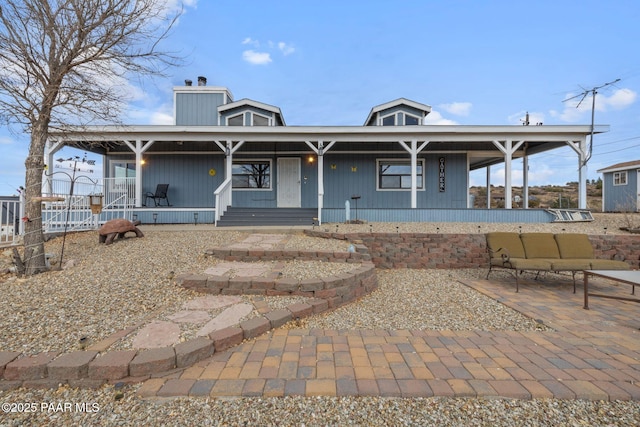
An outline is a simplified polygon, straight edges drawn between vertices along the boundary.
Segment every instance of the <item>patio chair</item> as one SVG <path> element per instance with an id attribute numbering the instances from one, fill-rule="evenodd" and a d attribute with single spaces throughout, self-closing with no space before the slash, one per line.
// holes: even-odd
<path id="1" fill-rule="evenodd" d="M 144 206 L 147 206 L 148 199 L 153 199 L 155 206 L 161 206 L 161 200 L 166 200 L 166 206 L 171 206 L 169 202 L 167 194 L 168 190 L 169 184 L 158 184 L 156 188 L 155 193 L 148 192 L 144 194 L 145 200 Z"/>

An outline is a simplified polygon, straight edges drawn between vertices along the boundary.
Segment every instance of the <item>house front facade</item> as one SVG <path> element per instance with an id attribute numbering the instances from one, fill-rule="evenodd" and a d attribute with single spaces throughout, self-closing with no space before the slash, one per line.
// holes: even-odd
<path id="1" fill-rule="evenodd" d="M 602 201 L 602 212 L 629 212 L 640 211 L 640 160 L 634 160 L 615 164 L 597 171 L 603 174 Z"/>
<path id="2" fill-rule="evenodd" d="M 355 207 L 360 219 L 370 221 L 470 221 L 529 222 L 550 221 L 552 216 L 541 209 L 511 209 L 511 180 L 513 159 L 522 158 L 526 193 L 528 173 L 528 156 L 569 145 L 576 153 L 576 164 L 580 168 L 581 202 L 586 206 L 586 187 L 582 166 L 586 138 L 592 129 L 586 125 L 548 126 L 514 126 L 424 125 L 425 117 L 432 111 L 429 105 L 402 98 L 372 107 L 362 126 L 289 126 L 278 107 L 249 99 L 235 101 L 228 88 L 209 86 L 203 77 L 195 87 L 187 83 L 174 89 L 174 125 L 100 126 L 77 128 L 51 134 L 45 163 L 52 164 L 59 149 L 67 145 L 104 157 L 104 193 L 120 190 L 126 181 L 128 213 L 145 222 L 170 223 L 219 222 L 229 207 L 288 209 L 313 209 L 316 223 L 344 221 Z M 486 168 L 489 188 L 489 168 L 496 164 L 505 164 L 505 210 L 473 210 L 469 194 L 469 175 L 472 170 Z M 148 200 L 159 184 L 169 184 L 167 198 L 157 206 Z M 608 131 L 608 126 L 596 126 L 595 133 Z"/>

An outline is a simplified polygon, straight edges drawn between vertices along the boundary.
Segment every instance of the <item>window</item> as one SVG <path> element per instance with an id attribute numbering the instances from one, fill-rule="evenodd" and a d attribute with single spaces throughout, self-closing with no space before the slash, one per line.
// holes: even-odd
<path id="1" fill-rule="evenodd" d="M 419 117 L 411 115 L 404 113 L 395 113 L 388 115 L 381 118 L 381 122 L 382 126 L 386 126 L 405 125 L 419 125 L 420 121 Z"/>
<path id="2" fill-rule="evenodd" d="M 271 189 L 271 162 L 268 160 L 252 161 L 246 160 L 233 161 L 232 172 L 232 187 L 235 189 Z"/>
<path id="3" fill-rule="evenodd" d="M 613 175 L 613 185 L 616 186 L 623 185 L 627 185 L 627 171 L 623 171 L 619 172 L 614 172 Z"/>
<path id="4" fill-rule="evenodd" d="M 269 124 L 269 118 L 267 117 L 256 114 L 252 114 L 253 122 L 253 126 L 268 126 Z"/>
<path id="5" fill-rule="evenodd" d="M 378 160 L 378 166 L 377 170 L 378 174 L 377 190 L 407 190 L 411 188 L 411 162 L 402 160 Z M 418 159 L 416 173 L 418 189 L 423 189 L 424 185 L 424 174 L 423 176 L 424 163 L 424 159 Z"/>
<path id="6" fill-rule="evenodd" d="M 405 114 L 405 125 L 418 125 L 419 123 L 419 118 L 417 117 Z"/>
<path id="7" fill-rule="evenodd" d="M 233 116 L 228 118 L 227 121 L 228 126 L 243 126 L 244 124 L 244 114 L 238 114 L 240 115 Z"/>
<path id="8" fill-rule="evenodd" d="M 395 114 L 394 114 L 382 118 L 382 126 L 394 126 L 395 124 Z"/>
<path id="9" fill-rule="evenodd" d="M 126 161 L 114 161 L 111 163 L 112 167 L 112 178 L 130 178 L 135 177 L 135 162 L 131 161 L 130 162 Z"/>

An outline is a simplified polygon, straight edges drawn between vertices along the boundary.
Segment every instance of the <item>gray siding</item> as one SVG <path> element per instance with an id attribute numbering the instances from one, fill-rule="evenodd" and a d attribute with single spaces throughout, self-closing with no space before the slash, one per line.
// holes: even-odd
<path id="1" fill-rule="evenodd" d="M 146 163 L 143 167 L 143 193 L 154 192 L 158 184 L 169 184 L 168 198 L 173 207 L 215 207 L 214 192 L 225 178 L 224 154 L 213 151 L 200 154 L 145 154 Z M 330 152 L 324 156 L 324 208 L 344 209 L 346 199 L 355 207 L 352 196 L 359 195 L 358 208 L 402 208 L 409 209 L 411 205 L 411 194 L 410 190 L 394 191 L 377 191 L 376 159 L 400 159 L 409 160 L 409 155 L 400 153 L 367 154 Z M 271 188 L 267 190 L 233 190 L 233 207 L 277 207 L 277 180 L 278 168 L 277 159 L 281 157 L 295 157 L 301 159 L 300 187 L 301 191 L 301 208 L 318 208 L 318 184 L 317 157 L 309 152 L 301 155 L 288 154 L 294 147 L 279 147 L 283 154 L 273 152 L 274 144 L 249 144 L 251 153 L 242 154 L 242 148 L 233 160 L 252 159 L 271 159 Z M 466 208 L 468 188 L 467 181 L 467 163 L 465 154 L 443 154 L 434 153 L 418 156 L 424 160 L 425 189 L 417 191 L 417 208 Z M 444 192 L 439 191 L 439 157 L 444 157 L 446 164 L 446 187 Z M 133 156 L 111 156 L 112 159 L 133 160 Z M 214 176 L 210 175 L 212 168 L 216 172 Z M 309 162 L 309 154 L 314 161 Z"/>
<path id="2" fill-rule="evenodd" d="M 195 126 L 206 125 L 219 125 L 218 118 L 217 107 L 224 104 L 224 96 L 222 93 L 176 93 L 176 125 L 182 126 L 197 125 Z"/>
<path id="3" fill-rule="evenodd" d="M 362 196 L 358 201 L 358 208 L 377 208 L 384 207 L 411 208 L 411 192 L 407 190 L 399 191 L 377 191 L 376 159 L 391 159 L 395 158 L 409 160 L 409 155 L 396 155 L 387 153 L 378 155 L 372 154 L 345 154 L 328 152 L 325 156 L 325 189 L 324 208 L 343 208 L 346 200 L 350 200 L 353 195 Z M 467 167 L 466 154 L 439 154 L 435 153 L 418 156 L 425 160 L 425 189 L 417 191 L 417 208 L 466 208 L 468 188 L 467 183 Z M 444 157 L 446 164 L 446 188 L 444 192 L 439 192 L 438 181 L 438 162 L 440 157 Z M 357 167 L 354 172 L 351 167 Z M 331 165 L 336 165 L 334 170 Z"/>
<path id="4" fill-rule="evenodd" d="M 633 210 L 637 209 L 637 195 L 639 190 L 638 183 L 638 174 L 637 169 L 632 169 L 627 171 L 627 185 L 613 185 L 613 172 L 604 173 L 603 183 L 604 199 L 604 212 L 616 212 Z"/>

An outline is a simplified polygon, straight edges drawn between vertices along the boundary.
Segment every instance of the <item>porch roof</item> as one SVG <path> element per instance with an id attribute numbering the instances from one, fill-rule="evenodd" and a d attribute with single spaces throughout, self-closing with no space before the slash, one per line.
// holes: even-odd
<path id="1" fill-rule="evenodd" d="M 523 141 L 522 149 L 515 156 L 522 156 L 525 148 L 527 155 L 535 154 L 564 146 L 569 142 L 583 141 L 591 132 L 591 125 L 554 125 L 532 126 L 494 125 L 432 125 L 410 126 L 279 126 L 232 127 L 226 126 L 126 125 L 118 126 L 89 126 L 68 128 L 64 131 L 52 131 L 49 138 L 64 145 L 101 154 L 117 152 L 126 145 L 125 141 L 176 142 L 176 152 L 187 143 L 210 143 L 214 141 L 239 141 L 265 143 L 298 143 L 322 141 L 326 142 L 337 141 L 331 152 L 354 151 L 368 143 L 396 143 L 400 141 L 430 141 L 424 152 L 469 152 L 470 168 L 475 169 L 503 162 L 505 156 L 494 146 L 493 141 Z M 594 134 L 609 132 L 609 125 L 595 125 Z M 349 143 L 349 147 L 340 147 L 341 143 Z M 306 143 L 301 149 L 307 152 Z M 217 151 L 216 143 L 210 145 Z"/>

